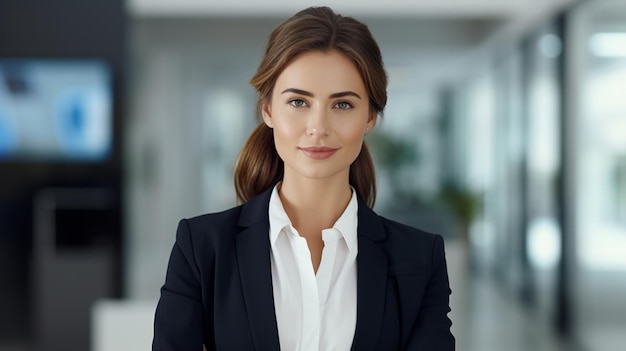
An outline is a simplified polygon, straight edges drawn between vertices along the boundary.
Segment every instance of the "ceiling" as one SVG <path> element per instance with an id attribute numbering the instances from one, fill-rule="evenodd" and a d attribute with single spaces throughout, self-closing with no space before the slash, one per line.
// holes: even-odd
<path id="1" fill-rule="evenodd" d="M 469 57 L 477 50 L 484 49 L 485 43 L 508 36 L 526 32 L 538 21 L 551 15 L 577 0 L 387 0 L 366 2 L 357 0 L 311 1 L 273 0 L 126 0 L 130 15 L 138 20 L 151 22 L 154 28 L 174 23 L 190 24 L 207 22 L 207 18 L 220 24 L 227 33 L 234 33 L 248 22 L 257 24 L 267 20 L 273 23 L 269 28 L 304 7 L 326 5 L 330 6 L 337 12 L 352 16 L 367 23 L 382 48 L 388 69 L 399 72 L 398 77 L 416 76 L 421 79 L 411 79 L 429 86 L 436 85 L 450 81 L 459 70 L 463 57 Z"/>
<path id="2" fill-rule="evenodd" d="M 339 12 L 345 12 L 355 16 L 374 16 L 433 17 L 459 17 L 464 18 L 481 17 L 492 17 L 513 19 L 524 17 L 539 10 L 548 10 L 572 2 L 572 0 L 423 0 L 396 0 L 374 1 L 345 0 L 323 1 L 316 0 L 308 1 L 276 0 L 127 0 L 128 7 L 132 15 L 143 16 L 164 15 L 201 16 L 205 15 L 216 16 L 282 16 L 291 14 L 303 7 L 327 5 Z"/>

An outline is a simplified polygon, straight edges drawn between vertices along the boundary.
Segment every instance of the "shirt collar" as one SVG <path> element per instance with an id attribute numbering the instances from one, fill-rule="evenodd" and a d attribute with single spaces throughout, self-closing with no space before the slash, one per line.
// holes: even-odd
<path id="1" fill-rule="evenodd" d="M 290 227 L 291 223 L 285 211 L 279 196 L 278 191 L 279 183 L 274 188 L 270 197 L 269 206 L 270 241 L 271 245 L 274 248 L 275 243 L 281 232 L 285 227 Z"/>
<path id="2" fill-rule="evenodd" d="M 350 252 L 356 253 L 358 249 L 357 231 L 358 219 L 358 203 L 355 189 L 352 187 L 352 195 L 346 209 L 332 227 L 338 230 L 344 239 Z M 274 188 L 270 197 L 269 206 L 270 240 L 271 246 L 273 247 L 281 232 L 286 227 L 291 227 L 291 222 L 286 213 L 283 206 L 278 193 L 278 189 L 279 183 Z"/>

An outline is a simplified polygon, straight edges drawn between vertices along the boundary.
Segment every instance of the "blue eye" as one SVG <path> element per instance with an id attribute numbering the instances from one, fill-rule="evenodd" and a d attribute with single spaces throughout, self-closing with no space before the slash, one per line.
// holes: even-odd
<path id="1" fill-rule="evenodd" d="M 292 106 L 298 108 L 304 107 L 306 106 L 306 102 L 304 100 L 300 99 L 294 99 L 287 102 Z"/>
<path id="2" fill-rule="evenodd" d="M 335 107 L 342 110 L 346 110 L 349 109 L 353 107 L 351 103 L 343 101 L 336 103 Z"/>

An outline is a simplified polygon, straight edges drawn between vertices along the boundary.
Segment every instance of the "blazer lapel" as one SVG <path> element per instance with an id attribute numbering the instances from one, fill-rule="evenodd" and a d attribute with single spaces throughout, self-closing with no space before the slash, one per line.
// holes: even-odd
<path id="1" fill-rule="evenodd" d="M 251 331 L 256 350 L 280 350 L 275 312 L 271 274 L 269 231 L 268 208 L 271 189 L 252 199 L 243 206 L 239 222 L 243 230 L 237 234 L 236 243 L 237 257 L 244 299 Z"/>
<path id="2" fill-rule="evenodd" d="M 355 335 L 352 346 L 352 350 L 360 350 L 373 349 L 378 341 L 382 326 L 387 287 L 388 263 L 386 251 L 375 242 L 384 240 L 386 236 L 379 217 L 361 201 L 359 201 L 358 216 L 358 244 L 357 267 L 357 321 Z"/>

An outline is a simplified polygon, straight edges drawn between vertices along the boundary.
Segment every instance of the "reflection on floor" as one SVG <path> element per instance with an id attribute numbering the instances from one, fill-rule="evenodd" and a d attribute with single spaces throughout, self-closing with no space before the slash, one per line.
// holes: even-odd
<path id="1" fill-rule="evenodd" d="M 452 292 L 450 316 L 453 322 L 452 330 L 457 340 L 456 351 L 565 351 L 566 349 L 551 333 L 546 323 L 539 320 L 529 311 L 525 310 L 517 299 L 499 288 L 490 278 L 472 275 L 468 270 L 465 250 L 461 243 L 451 239 L 446 241 L 446 252 Z"/>

